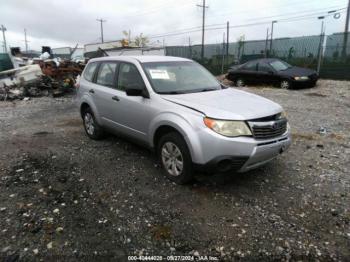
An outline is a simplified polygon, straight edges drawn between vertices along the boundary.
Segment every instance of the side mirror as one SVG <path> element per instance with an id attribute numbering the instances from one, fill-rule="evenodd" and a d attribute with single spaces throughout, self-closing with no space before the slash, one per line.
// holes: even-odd
<path id="1" fill-rule="evenodd" d="M 127 87 L 125 90 L 125 91 L 128 96 L 141 96 L 145 98 L 149 98 L 149 95 L 145 88 L 141 88 L 134 86 L 130 86 L 132 87 Z"/>

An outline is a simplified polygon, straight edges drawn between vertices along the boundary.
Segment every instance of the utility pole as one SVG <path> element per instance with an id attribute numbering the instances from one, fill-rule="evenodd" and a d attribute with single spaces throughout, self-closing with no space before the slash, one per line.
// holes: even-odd
<path id="1" fill-rule="evenodd" d="M 27 39 L 27 33 L 25 28 L 24 30 L 24 36 L 25 48 L 27 56 L 28 54 L 28 43 L 29 41 Z"/>
<path id="2" fill-rule="evenodd" d="M 227 43 L 226 48 L 226 64 L 228 67 L 229 59 L 229 21 L 227 21 L 227 27 L 226 38 L 227 36 L 226 45 Z"/>
<path id="3" fill-rule="evenodd" d="M 205 9 L 209 7 L 205 5 L 206 0 L 202 0 L 203 2 L 203 4 L 201 5 L 197 5 L 197 6 L 202 8 L 202 42 L 201 57 L 202 61 L 204 58 L 204 43 L 205 27 Z"/>
<path id="4" fill-rule="evenodd" d="M 1 25 L 0 29 L 1 29 L 3 36 L 4 50 L 5 54 L 7 52 L 7 48 L 6 41 L 5 32 L 7 29 L 3 26 L 5 25 Z"/>
<path id="5" fill-rule="evenodd" d="M 223 33 L 223 41 L 222 46 L 223 44 L 222 49 L 222 61 L 221 74 L 223 74 L 224 68 L 225 52 L 225 33 Z"/>
<path id="6" fill-rule="evenodd" d="M 271 35 L 270 50 L 270 54 L 272 54 L 273 39 L 273 32 L 274 24 L 278 22 L 275 20 L 273 22 L 272 20 L 271 31 Z"/>
<path id="7" fill-rule="evenodd" d="M 106 22 L 106 20 L 103 20 L 102 18 L 100 19 L 95 19 L 100 22 L 101 30 L 101 42 L 104 43 L 103 32 L 103 22 Z"/>
<path id="8" fill-rule="evenodd" d="M 321 20 L 322 20 L 321 26 L 320 43 L 319 41 L 318 55 L 317 72 L 319 75 L 320 71 L 322 55 L 323 40 L 324 30 L 324 20 L 325 16 L 321 16 L 317 18 Z"/>
<path id="9" fill-rule="evenodd" d="M 269 32 L 269 28 L 267 28 L 266 38 L 265 45 L 265 58 L 269 57 L 268 56 L 267 54 L 268 48 L 268 44 Z"/>
<path id="10" fill-rule="evenodd" d="M 188 40 L 189 48 L 189 57 L 191 60 L 192 56 L 192 50 L 191 43 L 191 39 L 189 36 Z"/>
<path id="11" fill-rule="evenodd" d="M 347 51 L 346 49 L 347 49 L 348 34 L 349 28 L 350 11 L 350 0 L 349 0 L 348 4 L 347 13 L 345 24 L 344 38 L 343 40 L 342 57 L 345 59 Z"/>

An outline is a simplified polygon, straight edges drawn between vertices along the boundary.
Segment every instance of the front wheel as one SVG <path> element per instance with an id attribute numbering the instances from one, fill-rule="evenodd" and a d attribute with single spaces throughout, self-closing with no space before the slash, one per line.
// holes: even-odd
<path id="1" fill-rule="evenodd" d="M 164 135 L 159 142 L 157 151 L 159 160 L 161 164 L 165 174 L 167 178 L 174 182 L 178 184 L 187 184 L 193 180 L 193 174 L 192 161 L 189 150 L 185 141 L 181 135 L 175 132 Z"/>
<path id="2" fill-rule="evenodd" d="M 87 135 L 89 136 L 89 138 L 96 140 L 102 139 L 104 135 L 104 132 L 102 128 L 98 124 L 91 109 L 90 108 L 86 108 L 83 113 L 82 115 L 84 127 L 85 130 Z"/>
<path id="3" fill-rule="evenodd" d="M 291 84 L 290 81 L 286 80 L 282 80 L 280 84 L 281 89 L 290 89 L 291 88 Z"/>
<path id="4" fill-rule="evenodd" d="M 242 78 L 238 78 L 235 83 L 237 87 L 241 87 L 245 86 L 245 82 Z"/>

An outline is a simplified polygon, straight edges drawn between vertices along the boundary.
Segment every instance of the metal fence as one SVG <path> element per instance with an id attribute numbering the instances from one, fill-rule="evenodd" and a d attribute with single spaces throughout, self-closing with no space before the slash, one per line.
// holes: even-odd
<path id="1" fill-rule="evenodd" d="M 201 45 L 187 46 L 172 46 L 166 47 L 166 55 L 176 56 L 190 58 L 197 61 L 202 64 L 215 74 L 225 73 L 228 67 L 233 64 L 243 63 L 253 59 L 265 57 L 274 57 L 282 59 L 293 65 L 316 69 L 320 51 L 321 53 L 321 58 L 320 77 L 325 78 L 350 80 L 350 43 L 346 49 L 347 56 L 341 56 L 342 52 L 344 33 L 336 33 L 323 37 L 319 35 L 274 39 L 272 43 L 272 49 L 270 49 L 271 42 L 266 40 L 244 41 L 229 43 L 228 48 L 228 56 L 226 52 L 228 46 L 224 43 L 220 44 L 209 44 L 204 46 L 204 59 L 201 59 Z"/>

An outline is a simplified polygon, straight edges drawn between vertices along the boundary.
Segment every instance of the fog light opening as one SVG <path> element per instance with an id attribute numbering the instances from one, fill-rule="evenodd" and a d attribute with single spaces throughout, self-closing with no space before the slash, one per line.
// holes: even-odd
<path id="1" fill-rule="evenodd" d="M 282 146 L 279 153 L 282 154 L 285 150 L 285 146 Z"/>
<path id="2" fill-rule="evenodd" d="M 226 172 L 230 170 L 232 165 L 232 161 L 228 159 L 223 159 L 225 160 L 222 160 L 217 163 L 217 167 L 218 171 L 222 172 Z"/>

